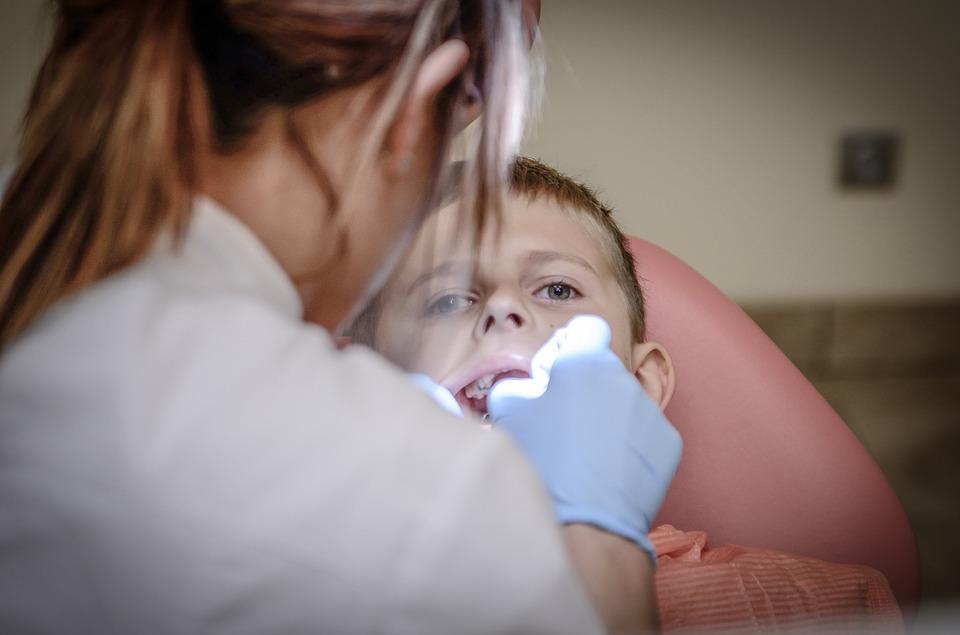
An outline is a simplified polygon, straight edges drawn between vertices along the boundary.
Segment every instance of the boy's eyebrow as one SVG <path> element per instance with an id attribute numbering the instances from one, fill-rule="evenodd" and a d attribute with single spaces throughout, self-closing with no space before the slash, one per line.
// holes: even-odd
<path id="1" fill-rule="evenodd" d="M 536 250 L 528 253 L 527 260 L 530 264 L 543 264 L 558 260 L 565 261 L 577 265 L 590 271 L 595 275 L 599 275 L 595 268 L 586 260 L 576 255 L 547 250 Z"/>
<path id="2" fill-rule="evenodd" d="M 408 287 L 408 293 L 411 292 L 419 286 L 431 280 L 436 277 L 458 273 L 471 272 L 473 267 L 471 263 L 466 261 L 447 261 L 441 263 L 419 275 Z"/>

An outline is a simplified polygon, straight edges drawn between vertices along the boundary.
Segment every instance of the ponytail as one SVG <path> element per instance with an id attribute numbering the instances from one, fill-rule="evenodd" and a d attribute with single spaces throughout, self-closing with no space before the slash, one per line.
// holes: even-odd
<path id="1" fill-rule="evenodd" d="M 188 0 L 147 0 L 135 2 L 86 1 L 60 1 L 60 15 L 53 43 L 37 79 L 23 131 L 19 165 L 4 196 L 0 216 L 0 351 L 42 312 L 59 299 L 130 264 L 144 256 L 160 232 L 171 229 L 181 234 L 188 218 L 197 174 L 195 158 L 209 134 L 201 72 L 193 51 Z"/>
<path id="2" fill-rule="evenodd" d="M 441 180 L 438 173 L 455 130 L 452 117 L 469 92 L 483 105 L 486 114 L 475 139 L 467 144 L 463 197 L 466 219 L 472 220 L 478 237 L 490 207 L 495 217 L 506 174 L 507 158 L 515 150 L 526 101 L 526 47 L 522 39 L 521 0 L 58 0 L 58 24 L 52 46 L 38 77 L 25 121 L 19 164 L 0 207 L 0 352 L 54 302 L 138 261 L 164 231 L 183 236 L 199 181 L 197 158 L 240 148 L 267 109 L 277 107 L 287 112 L 322 95 L 383 75 L 388 81 L 359 158 L 375 158 L 423 59 L 433 47 L 454 36 L 464 40 L 472 53 L 458 85 L 450 87 L 438 102 L 435 122 L 438 135 L 431 186 L 423 208 L 433 201 Z M 299 131 L 290 125 L 288 133 L 336 214 L 341 199 Z M 347 183 L 351 192 L 364 184 Z"/>

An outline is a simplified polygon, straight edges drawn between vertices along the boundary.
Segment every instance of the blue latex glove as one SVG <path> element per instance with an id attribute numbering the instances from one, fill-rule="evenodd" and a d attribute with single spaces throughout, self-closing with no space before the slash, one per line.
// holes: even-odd
<path id="1" fill-rule="evenodd" d="M 408 379 L 430 397 L 439 405 L 444 409 L 458 417 L 463 418 L 463 413 L 458 402 L 452 393 L 444 387 L 434 382 L 432 378 L 424 374 L 411 373 L 407 375 Z"/>
<path id="2" fill-rule="evenodd" d="M 595 316 L 577 316 L 555 334 L 533 358 L 531 379 L 507 379 L 495 384 L 488 397 L 488 410 L 495 426 L 507 430 L 539 472 L 552 497 L 557 518 L 562 523 L 588 523 L 631 540 L 656 557 L 647 535 L 680 461 L 682 446 L 681 437 L 609 347 L 610 329 L 604 320 Z"/>

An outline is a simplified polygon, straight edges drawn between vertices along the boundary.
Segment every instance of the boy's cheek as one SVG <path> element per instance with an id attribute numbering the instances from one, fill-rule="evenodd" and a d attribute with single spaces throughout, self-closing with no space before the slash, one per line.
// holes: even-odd
<path id="1" fill-rule="evenodd" d="M 545 332 L 541 334 L 544 344 L 557 329 L 563 327 L 575 316 L 586 314 L 598 315 L 608 322 L 612 330 L 611 348 L 629 369 L 630 363 L 630 352 L 633 342 L 629 318 L 623 310 L 613 311 L 608 307 L 595 302 L 573 303 L 555 309 L 545 316 Z"/>
<path id="2" fill-rule="evenodd" d="M 446 375 L 469 355 L 474 342 L 469 326 L 462 320 L 452 318 L 434 321 L 421 321 L 417 332 L 407 332 L 407 340 L 411 343 L 412 355 L 407 356 L 407 370 L 423 373 L 437 381 Z"/>

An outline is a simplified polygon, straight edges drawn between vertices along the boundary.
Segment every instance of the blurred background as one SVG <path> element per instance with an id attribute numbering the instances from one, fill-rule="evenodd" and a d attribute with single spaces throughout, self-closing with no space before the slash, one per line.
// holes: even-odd
<path id="1" fill-rule="evenodd" d="M 654 241 L 684 259 L 744 307 L 817 386 L 877 459 L 903 502 L 919 539 L 925 600 L 960 600 L 960 31 L 960 1 L 945 0 L 543 0 L 542 21 L 546 98 L 524 149 L 597 188 L 629 232 Z M 49 34 L 49 15 L 44 0 L 0 0 L 0 166 L 14 162 L 18 122 Z"/>

